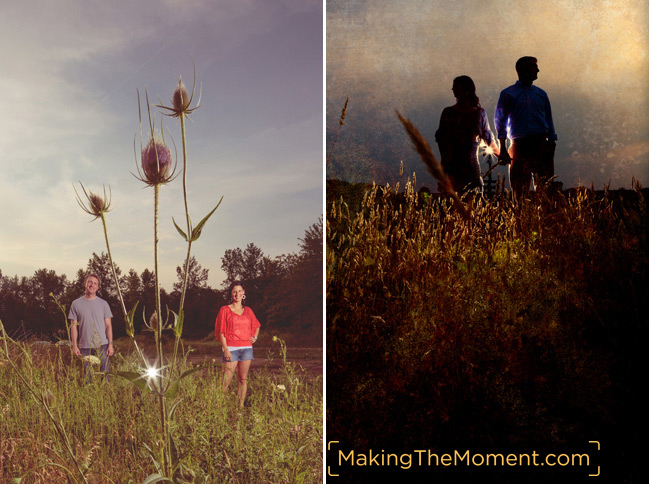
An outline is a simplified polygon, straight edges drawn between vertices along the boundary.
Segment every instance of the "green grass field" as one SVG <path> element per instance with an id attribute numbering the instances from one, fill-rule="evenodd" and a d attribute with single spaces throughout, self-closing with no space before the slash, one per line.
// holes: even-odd
<path id="1" fill-rule="evenodd" d="M 157 471 L 147 449 L 155 449 L 160 435 L 157 402 L 153 395 L 143 392 L 124 379 L 113 375 L 108 383 L 98 376 L 89 385 L 82 382 L 80 361 L 71 357 L 69 347 L 8 343 L 8 355 L 0 352 L 0 482 L 41 483 L 83 482 L 81 475 L 90 483 L 140 483 Z M 176 482 L 219 483 L 307 483 L 322 482 L 322 377 L 286 359 L 280 344 L 276 343 L 272 353 L 257 351 L 256 357 L 264 357 L 265 365 L 251 370 L 245 410 L 239 412 L 235 381 L 225 394 L 220 385 L 221 367 L 207 355 L 207 367 L 183 378 L 180 393 L 170 403 L 177 406 L 170 424 L 178 460 L 181 464 L 175 476 Z M 111 361 L 111 371 L 138 371 L 138 359 L 128 351 L 127 339 L 117 345 L 122 349 Z M 181 370 L 194 368 L 188 357 Z M 207 343 L 198 342 L 192 346 L 199 348 Z M 66 438 L 73 453 L 67 451 Z"/>

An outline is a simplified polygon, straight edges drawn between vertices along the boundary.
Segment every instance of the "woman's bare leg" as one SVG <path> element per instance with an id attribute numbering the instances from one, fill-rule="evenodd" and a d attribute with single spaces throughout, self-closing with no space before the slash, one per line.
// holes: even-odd
<path id="1" fill-rule="evenodd" d="M 244 401 L 246 396 L 247 390 L 247 383 L 248 375 L 251 363 L 251 360 L 238 362 L 238 386 L 239 406 L 242 408 L 244 405 Z"/>
<path id="2" fill-rule="evenodd" d="M 227 389 L 234 374 L 234 372 L 237 366 L 237 362 L 223 362 L 223 390 Z"/>

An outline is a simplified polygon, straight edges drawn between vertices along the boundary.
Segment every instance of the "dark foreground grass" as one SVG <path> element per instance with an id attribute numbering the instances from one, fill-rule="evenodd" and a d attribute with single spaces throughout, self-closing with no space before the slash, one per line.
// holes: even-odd
<path id="1" fill-rule="evenodd" d="M 256 369 L 251 372 L 246 407 L 240 413 L 234 383 L 225 394 L 220 387 L 221 370 L 217 362 L 184 378 L 180 394 L 171 404 L 178 403 L 171 424 L 177 453 L 182 466 L 176 477 L 184 482 L 287 483 L 322 482 L 322 379 L 285 360 L 277 342 L 275 354 L 281 363 L 279 370 Z M 32 344 L 23 352 L 10 347 L 11 356 L 34 389 L 47 395 L 46 402 L 54 417 L 68 433 L 71 447 L 89 483 L 139 483 L 156 471 L 146 447 L 155 448 L 159 424 L 157 402 L 152 395 L 143 393 L 126 380 L 113 376 L 108 383 L 97 377 L 89 385 L 81 382 L 79 361 L 72 363 L 68 346 L 59 346 L 54 349 Z M 42 404 L 38 404 L 6 359 L 0 359 L 0 482 L 38 483 L 74 482 L 79 477 L 67 472 L 75 467 Z M 113 370 L 134 371 L 139 368 L 136 355 L 128 355 L 112 358 Z M 194 367 L 188 362 L 183 369 Z"/>
<path id="2" fill-rule="evenodd" d="M 471 218 L 462 218 L 446 199 L 420 195 L 408 183 L 404 193 L 392 188 L 363 188 L 364 197 L 350 196 L 357 209 L 350 209 L 345 199 L 328 192 L 327 241 L 327 436 L 341 448 L 367 454 L 370 450 L 401 455 L 421 448 L 441 453 L 465 449 L 486 452 L 589 452 L 590 465 L 518 469 L 466 468 L 461 469 L 378 467 L 341 462 L 340 479 L 355 483 L 390 471 L 405 479 L 420 472 L 436 482 L 557 482 L 576 482 L 601 468 L 607 482 L 634 482 L 642 475 L 641 444 L 648 426 L 643 397 L 645 383 L 649 270 L 647 211 L 642 189 L 597 193 L 583 188 L 553 195 L 536 193 L 531 200 L 515 202 L 504 192 L 490 200 L 473 200 Z M 339 453 L 329 452 L 329 463 L 340 465 Z M 597 451 L 591 441 L 600 441 L 602 450 Z M 349 195 L 353 187 L 342 186 Z"/>

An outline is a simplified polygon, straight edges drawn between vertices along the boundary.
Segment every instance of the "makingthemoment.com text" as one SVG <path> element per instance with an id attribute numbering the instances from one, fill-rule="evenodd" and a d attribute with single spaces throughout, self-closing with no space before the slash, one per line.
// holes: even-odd
<path id="1" fill-rule="evenodd" d="M 450 453 L 437 454 L 429 450 L 414 450 L 408 453 L 395 454 L 383 451 L 377 452 L 370 449 L 369 452 L 357 452 L 353 450 L 345 451 L 338 449 L 334 455 L 338 458 L 333 462 L 329 461 L 330 465 L 364 467 L 398 467 L 405 470 L 413 466 L 424 467 L 457 467 L 466 466 L 483 467 L 533 467 L 537 466 L 584 467 L 589 467 L 590 459 L 588 453 L 556 454 L 552 453 L 540 454 L 535 451 L 528 453 L 473 453 L 469 450 L 460 451 L 456 450 Z"/>

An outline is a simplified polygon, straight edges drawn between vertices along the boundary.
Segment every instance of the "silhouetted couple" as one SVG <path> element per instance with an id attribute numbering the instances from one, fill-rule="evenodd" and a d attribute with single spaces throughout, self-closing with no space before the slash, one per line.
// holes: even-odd
<path id="1" fill-rule="evenodd" d="M 530 182 L 534 181 L 535 185 L 550 180 L 554 174 L 554 153 L 557 136 L 554 129 L 549 99 L 544 90 L 532 85 L 539 71 L 536 57 L 521 57 L 516 64 L 519 81 L 501 92 L 495 113 L 495 125 L 500 145 L 496 145 L 485 111 L 480 104 L 473 81 L 468 75 L 454 78 L 452 91 L 457 101 L 455 105 L 445 108 L 442 113 L 439 128 L 435 135 L 441 154 L 443 169 L 450 178 L 456 191 L 461 192 L 472 190 L 482 192 L 483 180 L 477 155 L 480 142 L 484 141 L 498 157 L 500 164 L 510 165 L 510 184 L 516 196 L 529 193 Z M 507 137 L 513 141 L 511 147 L 507 150 Z"/>

